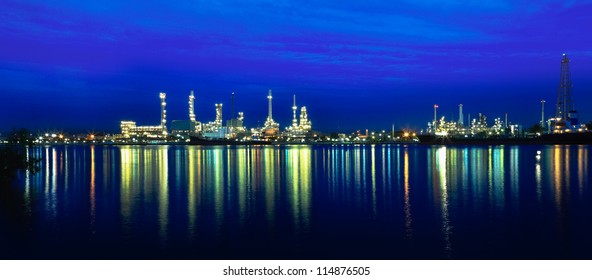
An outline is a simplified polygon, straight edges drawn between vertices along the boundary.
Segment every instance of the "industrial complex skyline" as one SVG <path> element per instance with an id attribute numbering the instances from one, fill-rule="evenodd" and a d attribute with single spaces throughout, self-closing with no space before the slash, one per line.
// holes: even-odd
<path id="1" fill-rule="evenodd" d="M 272 88 L 274 103 L 273 119 L 283 129 L 293 121 L 293 96 L 297 95 L 300 104 L 306 105 L 318 131 L 351 131 L 359 129 L 409 128 L 420 130 L 430 121 L 434 103 L 439 105 L 438 114 L 455 121 L 459 119 L 458 105 L 462 103 L 464 116 L 482 113 L 491 118 L 504 118 L 506 113 L 512 122 L 530 126 L 541 120 L 541 100 L 547 100 L 546 118 L 554 116 L 562 53 L 571 59 L 572 98 L 582 122 L 592 121 L 592 38 L 586 35 L 592 4 L 586 1 L 556 1 L 516 3 L 512 1 L 448 1 L 346 2 L 256 1 L 224 3 L 186 1 L 143 3 L 108 1 L 97 3 L 18 1 L 4 2 L 0 25 L 0 87 L 3 101 L 0 107 L 0 131 L 8 131 L 13 127 L 118 132 L 121 120 L 132 119 L 142 124 L 158 124 L 158 111 L 154 110 L 154 97 L 160 92 L 167 92 L 167 120 L 187 120 L 187 97 L 190 90 L 194 90 L 196 121 L 207 122 L 216 119 L 214 104 L 224 104 L 224 116 L 230 116 L 232 97 L 237 112 L 244 112 L 246 127 L 264 126 L 268 112 L 264 95 Z"/>

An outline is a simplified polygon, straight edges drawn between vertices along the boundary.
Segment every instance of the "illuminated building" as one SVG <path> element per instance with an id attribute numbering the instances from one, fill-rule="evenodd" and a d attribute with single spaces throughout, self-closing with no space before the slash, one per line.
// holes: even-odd
<path id="1" fill-rule="evenodd" d="M 121 121 L 120 125 L 122 138 L 127 138 L 139 137 L 148 138 L 166 138 L 167 134 L 168 134 L 166 126 L 166 94 L 161 92 L 160 94 L 161 106 L 161 121 L 159 125 L 151 126 L 137 126 L 135 121 Z"/>
<path id="2" fill-rule="evenodd" d="M 121 121 L 120 125 L 121 131 L 121 133 L 124 137 L 129 138 L 131 134 L 131 132 L 136 126 L 136 122 L 132 121 Z"/>

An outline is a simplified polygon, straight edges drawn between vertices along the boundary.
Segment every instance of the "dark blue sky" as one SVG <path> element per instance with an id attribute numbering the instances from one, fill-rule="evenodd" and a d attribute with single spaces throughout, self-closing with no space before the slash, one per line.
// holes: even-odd
<path id="1" fill-rule="evenodd" d="M 224 102 L 224 118 L 230 118 L 230 92 L 236 91 L 236 111 L 244 111 L 247 126 L 254 126 L 265 120 L 267 88 L 274 91 L 274 116 L 283 128 L 291 119 L 291 95 L 296 93 L 298 104 L 307 106 L 314 128 L 322 131 L 390 128 L 392 122 L 398 127 L 422 129 L 432 117 L 433 103 L 440 104 L 439 113 L 456 118 L 458 104 L 463 102 L 465 114 L 486 113 L 490 120 L 508 113 L 510 120 L 529 126 L 540 120 L 540 99 L 546 99 L 548 116 L 554 114 L 561 55 L 566 52 L 572 61 L 573 99 L 583 121 L 592 120 L 592 35 L 592 1 L 308 1 L 141 1 L 21 1 L 3 0 L 0 14 L 0 132 L 13 128 L 118 131 L 118 121 L 131 118 L 141 124 L 159 124 L 159 91 L 167 92 L 169 119 L 187 119 L 187 96 L 190 88 L 196 91 L 196 115 L 201 122 L 214 119 L 214 102 Z"/>

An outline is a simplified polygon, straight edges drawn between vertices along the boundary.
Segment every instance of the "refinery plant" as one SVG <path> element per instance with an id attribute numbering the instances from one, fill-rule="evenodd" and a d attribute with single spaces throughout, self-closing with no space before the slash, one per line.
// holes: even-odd
<path id="1" fill-rule="evenodd" d="M 172 120 L 170 127 L 170 132 L 167 126 L 166 111 L 166 93 L 160 93 L 161 120 L 159 125 L 138 126 L 135 121 L 125 120 L 120 122 L 121 134 L 116 137 L 117 142 L 142 143 L 151 142 L 155 143 L 171 141 L 178 141 L 206 143 L 210 141 L 214 143 L 235 142 L 246 142 L 253 143 L 253 141 L 270 142 L 274 141 L 291 142 L 304 142 L 311 141 L 316 136 L 312 131 L 312 123 L 308 116 L 306 107 L 301 107 L 299 119 L 297 115 L 296 97 L 294 94 L 293 115 L 292 124 L 283 131 L 280 131 L 280 125 L 273 118 L 272 90 L 270 89 L 267 96 L 268 104 L 268 115 L 262 127 L 247 129 L 244 125 L 244 113 L 240 112 L 234 117 L 234 91 L 232 95 L 231 109 L 233 117 L 225 122 L 223 118 L 223 104 L 219 103 L 215 104 L 215 119 L 211 121 L 202 123 L 197 121 L 194 108 L 195 98 L 194 90 L 190 90 L 188 105 L 188 120 Z"/>
<path id="2" fill-rule="evenodd" d="M 370 131 L 366 129 L 350 133 L 335 132 L 324 134 L 313 131 L 312 122 L 308 115 L 306 106 L 298 107 L 296 95 L 293 95 L 293 103 L 291 107 L 292 119 L 290 123 L 283 127 L 273 118 L 273 96 L 271 88 L 267 94 L 267 116 L 265 120 L 261 120 L 262 126 L 247 128 L 245 124 L 245 116 L 243 112 L 235 113 L 234 106 L 235 93 L 233 92 L 230 106 L 225 106 L 221 103 L 214 104 L 215 116 L 213 120 L 200 122 L 195 112 L 195 94 L 193 90 L 189 91 L 187 107 L 187 119 L 167 121 L 167 94 L 163 92 L 159 93 L 160 105 L 160 122 L 155 125 L 138 125 L 134 120 L 124 120 L 120 122 L 120 134 L 99 133 L 92 131 L 76 134 L 68 134 L 62 131 L 38 131 L 36 135 L 32 133 L 27 134 L 26 140 L 10 140 L 12 137 L 0 137 L 0 143 L 16 143 L 53 144 L 102 143 L 106 144 L 163 143 L 218 144 L 324 143 L 331 144 L 419 143 L 426 144 L 592 144 L 592 129 L 579 121 L 572 97 L 572 84 L 569 58 L 563 53 L 560 65 L 560 76 L 557 92 L 557 99 L 553 116 L 545 115 L 545 100 L 541 100 L 540 119 L 535 126 L 528 128 L 509 121 L 507 112 L 504 117 L 490 118 L 484 114 L 466 114 L 467 107 L 462 104 L 458 104 L 458 117 L 448 118 L 438 115 L 439 105 L 433 105 L 433 119 L 429 122 L 425 130 L 416 131 L 407 129 L 395 131 L 394 123 L 390 132 L 383 130 Z M 230 108 L 230 118 L 224 119 L 223 108 Z"/>
<path id="3" fill-rule="evenodd" d="M 463 105 L 459 104 L 458 121 L 446 120 L 444 116 L 439 119 L 437 115 L 438 105 L 434 105 L 434 116 L 432 121 L 428 123 L 426 131 L 421 131 L 420 140 L 429 141 L 434 141 L 435 138 L 445 138 L 449 140 L 459 139 L 463 140 L 472 139 L 524 138 L 523 130 L 520 125 L 509 123 L 507 113 L 503 122 L 501 118 L 494 119 L 493 124 L 489 126 L 486 115 L 479 113 L 477 118 L 471 119 L 470 114 L 467 119 L 467 123 L 464 122 L 463 109 Z M 589 131 L 584 124 L 579 123 L 578 117 L 578 113 L 574 108 L 572 100 L 572 86 L 570 67 L 569 65 L 570 61 L 565 53 L 563 55 L 560 67 L 560 79 L 558 89 L 558 93 L 555 116 L 545 120 L 544 105 L 546 101 L 541 100 L 541 118 L 538 131 L 525 136 L 532 138 L 540 137 L 549 140 L 554 140 L 548 142 L 561 142 L 560 134 L 571 134 L 562 137 L 576 141 L 578 138 L 585 139 L 589 138 L 590 133 L 581 134 Z"/>

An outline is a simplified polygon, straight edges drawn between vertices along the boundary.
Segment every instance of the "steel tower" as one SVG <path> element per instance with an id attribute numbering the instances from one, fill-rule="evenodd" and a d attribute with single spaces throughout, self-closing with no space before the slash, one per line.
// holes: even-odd
<path id="1" fill-rule="evenodd" d="M 558 89 L 558 95 L 556 113 L 556 117 L 555 115 L 557 121 L 566 122 L 569 118 L 569 114 L 573 109 L 572 99 L 571 95 L 572 91 L 572 83 L 570 69 L 569 65 L 570 61 L 564 53 L 561 63 L 560 75 L 560 79 Z"/>
<path id="2" fill-rule="evenodd" d="M 166 120 L 166 93 L 162 92 L 160 93 L 161 107 L 161 121 L 162 133 L 163 135 L 167 135 Z"/>

